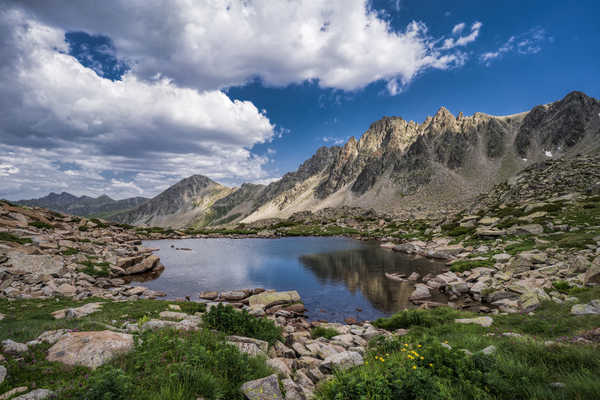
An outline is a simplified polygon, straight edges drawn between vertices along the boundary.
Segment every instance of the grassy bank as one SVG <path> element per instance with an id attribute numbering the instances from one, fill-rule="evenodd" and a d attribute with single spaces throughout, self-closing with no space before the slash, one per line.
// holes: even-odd
<path id="1" fill-rule="evenodd" d="M 4 363 L 8 370 L 8 377 L 0 386 L 0 394 L 19 386 L 50 389 L 58 393 L 60 399 L 112 400 L 121 399 L 194 399 L 201 397 L 208 399 L 244 399 L 239 390 L 241 383 L 266 376 L 272 373 L 262 357 L 251 357 L 225 342 L 225 332 L 210 331 L 207 327 L 197 332 L 183 332 L 170 329 L 144 332 L 136 338 L 135 351 L 115 359 L 94 371 L 84 367 L 73 367 L 54 362 L 48 362 L 45 358 L 50 345 L 44 344 L 31 347 L 30 351 L 21 356 L 8 356 Z M 75 302 L 67 299 L 6 301 L 2 299 L 0 303 L 0 312 L 7 316 L 0 324 L 0 340 L 11 339 L 21 342 L 26 342 L 35 338 L 44 331 L 65 328 L 80 330 L 105 330 L 107 325 L 119 327 L 126 322 L 142 322 L 158 317 L 158 313 L 167 309 L 170 304 L 176 304 L 185 312 L 192 313 L 205 310 L 203 306 L 196 303 L 181 303 L 152 300 L 141 300 L 129 302 L 105 302 L 101 311 L 77 320 L 55 320 L 49 313 L 67 307 L 80 306 L 94 299 L 83 302 Z M 258 338 L 276 339 L 282 333 L 269 320 L 242 317 L 242 313 L 236 313 L 236 328 L 229 327 L 231 309 L 222 308 L 218 311 L 211 312 L 211 325 L 227 327 L 228 333 L 239 333 Z"/>
<path id="2" fill-rule="evenodd" d="M 516 314 L 493 316 L 495 322 L 488 328 L 473 324 L 457 324 L 453 319 L 480 316 L 444 308 L 427 311 L 411 310 L 377 321 L 376 326 L 392 330 L 402 328 L 410 330 L 407 335 L 385 340 L 374 340 L 370 345 L 365 365 L 338 374 L 319 389 L 318 400 L 369 399 L 549 399 L 598 399 L 600 395 L 600 350 L 597 345 L 571 344 L 572 340 L 582 333 L 600 326 L 600 315 L 573 315 L 569 313 L 571 304 L 546 303 L 533 315 Z M 600 297 L 600 289 L 592 289 L 574 294 L 583 302 Z M 492 353 L 486 354 L 482 350 L 487 348 Z"/>

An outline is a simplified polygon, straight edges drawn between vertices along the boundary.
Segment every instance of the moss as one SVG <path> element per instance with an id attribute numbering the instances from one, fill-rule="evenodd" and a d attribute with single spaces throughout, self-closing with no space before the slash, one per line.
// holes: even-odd
<path id="1" fill-rule="evenodd" d="M 30 223 L 27 225 L 35 227 L 39 229 L 54 229 L 54 226 L 50 224 L 42 222 L 43 221 L 35 221 Z"/>
<path id="2" fill-rule="evenodd" d="M 13 242 L 17 243 L 22 244 L 32 243 L 32 240 L 29 238 L 21 238 L 15 235 L 11 234 L 7 232 L 0 232 L 0 241 L 4 241 Z"/>

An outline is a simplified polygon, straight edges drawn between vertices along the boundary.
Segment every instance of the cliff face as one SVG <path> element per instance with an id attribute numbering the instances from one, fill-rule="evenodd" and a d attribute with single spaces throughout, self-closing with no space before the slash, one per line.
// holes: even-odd
<path id="1" fill-rule="evenodd" d="M 466 117 L 461 113 L 455 116 L 442 106 L 437 113 L 420 124 L 397 117 L 385 117 L 371 125 L 358 141 L 353 137 L 342 147 L 322 148 L 296 172 L 288 174 L 281 181 L 267 186 L 256 211 L 248 216 L 245 221 L 271 217 L 286 217 L 297 211 L 344 205 L 371 207 L 383 212 L 422 211 L 433 210 L 452 204 L 460 205 L 466 200 L 489 189 L 495 184 L 509 178 L 531 163 L 546 159 L 572 155 L 580 151 L 597 152 L 600 147 L 600 102 L 579 92 L 573 92 L 560 101 L 536 107 L 529 112 L 508 116 L 493 116 L 481 113 Z"/>
<path id="2" fill-rule="evenodd" d="M 266 186 L 245 184 L 239 189 L 230 189 L 199 175 L 185 179 L 131 212 L 118 215 L 116 219 L 127 223 L 169 226 L 201 226 L 253 221 L 275 217 L 286 218 L 296 212 L 343 206 L 373 208 L 380 212 L 417 215 L 464 206 L 467 201 L 512 177 L 529 165 L 547 159 L 570 156 L 579 153 L 597 153 L 600 149 L 600 102 L 579 92 L 572 92 L 560 101 L 536 107 L 530 111 L 509 116 L 493 116 L 481 113 L 465 117 L 461 112 L 456 116 L 443 107 L 421 124 L 398 117 L 385 117 L 373 123 L 358 141 L 353 136 L 344 146 L 322 147 L 295 171 Z"/>

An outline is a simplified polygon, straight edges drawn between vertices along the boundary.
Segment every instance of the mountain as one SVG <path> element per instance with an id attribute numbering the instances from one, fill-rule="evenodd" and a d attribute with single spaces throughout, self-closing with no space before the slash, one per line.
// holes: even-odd
<path id="1" fill-rule="evenodd" d="M 90 216 L 106 218 L 116 213 L 132 209 L 149 200 L 143 197 L 136 197 L 119 200 L 115 200 L 106 195 L 102 195 L 96 198 L 85 196 L 78 197 L 66 192 L 60 194 L 52 193 L 44 197 L 38 199 L 22 200 L 16 203 L 28 206 L 37 206 L 69 214 L 81 216 Z"/>
<path id="2" fill-rule="evenodd" d="M 211 208 L 216 201 L 231 194 L 235 190 L 217 183 L 202 175 L 195 175 L 182 180 L 148 201 L 133 210 L 113 215 L 110 220 L 137 225 L 181 227 L 193 223 L 197 220 L 203 221 L 210 218 L 213 212 Z"/>
<path id="3" fill-rule="evenodd" d="M 242 222 L 247 223 L 266 218 L 287 218 L 296 212 L 343 206 L 371 208 L 381 212 L 418 216 L 462 206 L 469 200 L 514 176 L 529 165 L 546 159 L 567 158 L 579 153 L 596 155 L 600 149 L 600 102 L 580 92 L 571 92 L 560 101 L 535 107 L 531 111 L 507 116 L 494 116 L 478 112 L 471 116 L 455 115 L 443 107 L 421 124 L 398 117 L 385 117 L 373 123 L 358 141 L 352 136 L 344 146 L 321 147 L 295 171 L 285 174 L 281 179 L 266 186 L 245 184 L 238 188 L 227 188 L 204 177 L 197 176 L 185 179 L 142 206 L 118 216 L 121 222 L 168 226 L 196 225 L 200 226 Z M 182 190 L 188 179 L 197 179 L 202 182 L 201 190 L 193 193 Z"/>

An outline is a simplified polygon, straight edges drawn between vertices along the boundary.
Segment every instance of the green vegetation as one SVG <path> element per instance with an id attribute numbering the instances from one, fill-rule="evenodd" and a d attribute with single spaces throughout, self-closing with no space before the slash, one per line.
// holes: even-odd
<path id="1" fill-rule="evenodd" d="M 42 222 L 43 221 L 35 221 L 30 223 L 27 225 L 35 227 L 39 229 L 54 229 L 54 226 L 50 224 Z"/>
<path id="2" fill-rule="evenodd" d="M 110 274 L 108 269 L 109 263 L 105 262 L 96 263 L 89 259 L 80 263 L 82 265 L 86 267 L 80 271 L 92 276 L 101 277 L 106 277 Z"/>
<path id="3" fill-rule="evenodd" d="M 265 318 L 257 318 L 250 315 L 244 310 L 237 310 L 230 306 L 223 306 L 221 303 L 217 306 L 211 308 L 209 312 L 205 314 L 204 320 L 208 327 L 214 329 L 230 334 L 245 336 L 254 338 L 264 340 L 272 344 L 276 341 L 281 339 L 282 328 L 276 326 L 272 321 Z"/>
<path id="4" fill-rule="evenodd" d="M 336 329 L 319 326 L 317 326 L 311 329 L 311 337 L 314 339 L 321 337 L 323 337 L 327 339 L 331 339 L 335 336 L 339 335 L 339 333 Z"/>
<path id="5" fill-rule="evenodd" d="M 451 271 L 456 272 L 463 272 L 474 268 L 481 267 L 492 267 L 495 262 L 489 259 L 485 260 L 470 260 L 466 259 L 468 260 L 464 260 L 458 261 L 453 263 L 451 267 Z"/>
<path id="6" fill-rule="evenodd" d="M 77 254 L 80 252 L 79 250 L 74 248 L 68 247 L 68 248 L 60 253 L 64 256 L 69 256 Z"/>
<path id="7" fill-rule="evenodd" d="M 410 328 L 408 335 L 389 339 L 377 338 L 370 343 L 364 365 L 335 374 L 334 378 L 318 388 L 317 400 L 376 399 L 381 400 L 406 399 L 597 399 L 600 387 L 597 375 L 600 370 L 600 353 L 594 345 L 566 344 L 545 344 L 546 340 L 573 336 L 600 326 L 600 315 L 575 316 L 569 313 L 571 305 L 546 302 L 532 316 L 521 314 L 495 315 L 492 327 L 486 328 L 473 324 L 453 324 L 453 318 L 478 316 L 474 314 L 445 308 L 405 311 L 388 318 L 378 320 L 375 325 L 387 329 Z M 588 289 L 575 293 L 581 303 L 600 297 L 600 289 Z M 493 354 L 485 355 L 479 351 L 491 345 L 497 349 Z M 504 332 L 514 332 L 524 335 L 520 337 L 500 335 Z M 469 356 L 463 349 L 474 354 Z"/>
<path id="8" fill-rule="evenodd" d="M 0 386 L 0 394 L 16 386 L 41 387 L 56 391 L 61 399 L 129 399 L 133 400 L 194 399 L 201 397 L 207 399 L 244 399 L 239 389 L 242 382 L 263 377 L 272 373 L 262 357 L 254 358 L 242 353 L 224 341 L 224 334 L 205 330 L 197 332 L 184 332 L 165 329 L 141 334 L 133 352 L 115 359 L 94 371 L 84 367 L 72 367 L 45 360 L 49 344 L 40 344 L 21 356 L 9 356 L 3 364 L 9 369 L 7 379 Z M 205 305 L 186 302 L 179 303 L 155 300 L 141 300 L 130 302 L 105 302 L 101 311 L 76 320 L 55 320 L 50 313 L 59 309 L 80 306 L 97 298 L 80 302 L 60 298 L 49 300 L 24 300 L 10 301 L 0 298 L 0 312 L 7 315 L 0 330 L 0 341 L 8 338 L 25 343 L 47 330 L 65 328 L 80 330 L 105 330 L 105 323 L 116 326 L 143 318 L 154 318 L 170 304 L 177 304 L 186 312 L 203 310 Z"/>
<path id="9" fill-rule="evenodd" d="M 110 226 L 109 224 L 104 223 L 100 220 L 97 218 L 93 218 L 89 221 L 93 223 L 98 226 L 96 227 L 102 228 L 106 228 Z"/>
<path id="10" fill-rule="evenodd" d="M 82 232 L 87 232 L 89 230 L 88 226 L 79 226 L 78 230 Z"/>
<path id="11" fill-rule="evenodd" d="M 7 232 L 0 232 L 0 241 L 17 242 L 15 243 L 23 244 L 32 243 L 32 240 L 29 238 L 21 238 Z"/>

